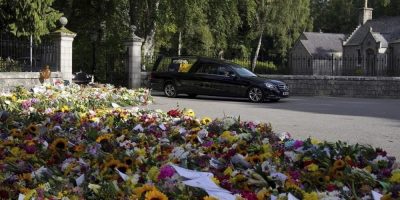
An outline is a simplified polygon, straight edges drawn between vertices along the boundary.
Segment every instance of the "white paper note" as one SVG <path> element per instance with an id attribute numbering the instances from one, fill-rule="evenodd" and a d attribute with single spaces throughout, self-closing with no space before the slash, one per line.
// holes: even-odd
<path id="1" fill-rule="evenodd" d="M 83 183 L 85 179 L 85 175 L 83 173 L 82 175 L 78 177 L 75 181 L 76 181 L 77 186 L 79 186 Z"/>
<path id="2" fill-rule="evenodd" d="M 290 193 L 288 195 L 288 200 L 298 200 L 295 196 Z"/>
<path id="3" fill-rule="evenodd" d="M 121 172 L 117 169 L 115 169 L 124 181 L 128 180 L 129 176 Z"/>
<path id="4" fill-rule="evenodd" d="M 373 191 L 372 190 L 372 195 L 374 200 L 380 200 L 381 198 L 382 196 L 383 198 L 383 195 L 377 192 Z"/>
<path id="5" fill-rule="evenodd" d="M 138 129 L 141 133 L 144 129 L 141 124 L 139 124 L 135 126 L 134 129 L 136 131 L 138 131 Z"/>
<path id="6" fill-rule="evenodd" d="M 210 190 L 206 190 L 206 192 L 207 192 L 209 196 L 214 197 L 215 197 L 220 200 L 235 200 L 236 198 L 236 196 L 229 193 L 225 192 Z"/>
<path id="7" fill-rule="evenodd" d="M 18 200 L 24 200 L 25 197 L 26 196 L 20 193 L 18 197 Z"/>
<path id="8" fill-rule="evenodd" d="M 179 175 L 188 179 L 194 179 L 204 177 L 213 177 L 213 175 L 212 173 L 204 172 L 200 172 L 192 170 L 189 170 L 172 164 L 169 166 L 171 166 L 176 170 Z"/>

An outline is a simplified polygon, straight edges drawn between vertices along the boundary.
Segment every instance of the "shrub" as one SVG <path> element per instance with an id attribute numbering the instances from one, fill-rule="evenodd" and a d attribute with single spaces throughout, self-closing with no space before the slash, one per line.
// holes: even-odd
<path id="1" fill-rule="evenodd" d="M 254 72 L 257 74 L 273 74 L 277 73 L 278 70 L 276 65 L 271 61 L 264 61 L 266 62 L 261 61 L 257 61 L 256 66 Z M 249 60 L 243 59 L 233 59 L 232 62 L 242 66 L 250 70 L 251 70 L 251 63 Z"/>
<path id="2" fill-rule="evenodd" d="M 0 72 L 21 72 L 22 70 L 22 68 L 19 62 L 14 60 L 10 58 L 1 58 L 0 56 Z"/>

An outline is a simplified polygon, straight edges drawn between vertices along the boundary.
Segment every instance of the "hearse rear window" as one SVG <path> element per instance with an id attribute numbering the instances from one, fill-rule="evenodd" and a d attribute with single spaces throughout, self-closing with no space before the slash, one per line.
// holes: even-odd
<path id="1" fill-rule="evenodd" d="M 197 60 L 198 59 L 192 58 L 170 58 L 166 57 L 162 59 L 157 69 L 158 72 L 181 72 L 185 73 L 188 72 L 193 65 Z"/>

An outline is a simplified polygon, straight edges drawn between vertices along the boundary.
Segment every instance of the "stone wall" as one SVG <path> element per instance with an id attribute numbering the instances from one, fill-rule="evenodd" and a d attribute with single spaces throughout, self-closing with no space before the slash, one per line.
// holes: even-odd
<path id="1" fill-rule="evenodd" d="M 12 89 L 18 86 L 23 86 L 29 89 L 35 86 L 35 85 L 39 85 L 41 84 L 39 80 L 39 72 L 1 72 L 0 75 L 0 90 L 7 89 Z M 56 79 L 62 80 L 62 74 L 59 72 L 52 72 L 51 75 L 50 81 L 52 81 Z"/>
<path id="2" fill-rule="evenodd" d="M 262 77 L 265 77 L 269 79 L 281 80 L 288 84 L 290 88 L 291 95 L 308 96 L 336 96 L 355 97 L 378 98 L 400 98 L 400 77 L 370 77 L 336 76 L 311 76 L 303 75 L 305 76 L 297 75 L 298 76 L 290 75 L 266 75 Z"/>

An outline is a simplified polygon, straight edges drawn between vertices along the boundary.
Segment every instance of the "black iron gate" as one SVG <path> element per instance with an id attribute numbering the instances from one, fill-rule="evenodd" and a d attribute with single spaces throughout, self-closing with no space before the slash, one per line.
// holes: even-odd
<path id="1" fill-rule="evenodd" d="M 17 37 L 11 34 L 7 33 L 0 33 L 0 72 L 30 72 L 28 71 L 36 72 L 41 70 L 44 66 L 49 65 L 51 71 L 59 71 L 59 67 L 56 62 L 56 46 L 54 41 L 46 37 L 42 38 L 40 43 L 32 41 L 29 37 Z"/>

